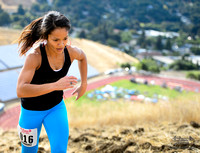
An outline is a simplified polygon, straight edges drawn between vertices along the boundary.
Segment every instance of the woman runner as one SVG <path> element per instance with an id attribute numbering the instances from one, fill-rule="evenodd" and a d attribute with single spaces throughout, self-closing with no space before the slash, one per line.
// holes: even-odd
<path id="1" fill-rule="evenodd" d="M 66 153 L 68 141 L 69 132 L 67 112 L 63 98 L 63 90 L 73 88 L 77 83 L 77 78 L 73 76 L 66 76 L 70 66 L 73 60 L 78 60 L 81 79 L 81 83 L 79 87 L 76 88 L 72 94 L 77 93 L 76 101 L 85 93 L 87 86 L 87 61 L 86 56 L 82 50 L 76 47 L 68 45 L 68 41 L 70 26 L 70 22 L 67 17 L 56 11 L 50 11 L 45 15 L 31 22 L 29 25 L 25 27 L 20 36 L 18 42 L 20 55 L 25 55 L 30 48 L 34 50 L 28 54 L 26 58 L 25 63 L 19 75 L 17 86 L 17 94 L 21 99 L 21 111 L 19 120 L 18 131 L 21 139 L 22 153 L 37 153 L 40 133 L 42 125 L 43 123 L 49 139 L 51 149 L 51 153 Z M 36 44 L 40 44 L 37 47 Z"/>

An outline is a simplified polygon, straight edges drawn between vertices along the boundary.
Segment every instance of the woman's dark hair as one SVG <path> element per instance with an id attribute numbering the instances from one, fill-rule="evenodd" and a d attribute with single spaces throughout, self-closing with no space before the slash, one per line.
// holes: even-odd
<path id="1" fill-rule="evenodd" d="M 66 28 L 67 31 L 69 31 L 71 26 L 70 23 L 69 19 L 60 13 L 56 11 L 51 11 L 44 15 L 44 16 L 34 20 L 28 25 L 24 28 L 18 40 L 19 48 L 19 52 L 21 56 L 25 54 L 33 45 L 35 43 L 38 41 L 43 39 L 43 40 L 48 38 L 48 36 L 51 32 L 57 28 Z"/>

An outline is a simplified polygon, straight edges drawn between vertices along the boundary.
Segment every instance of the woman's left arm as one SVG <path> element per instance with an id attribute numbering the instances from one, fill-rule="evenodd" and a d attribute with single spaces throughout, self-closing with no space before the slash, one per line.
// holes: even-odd
<path id="1" fill-rule="evenodd" d="M 77 97 L 76 100 L 77 100 L 86 92 L 87 86 L 87 59 L 85 54 L 81 49 L 74 47 L 73 50 L 73 59 L 74 59 L 78 60 L 79 72 L 80 70 L 81 83 L 79 87 L 75 89 L 76 90 L 72 93 L 73 95 L 77 93 Z"/>

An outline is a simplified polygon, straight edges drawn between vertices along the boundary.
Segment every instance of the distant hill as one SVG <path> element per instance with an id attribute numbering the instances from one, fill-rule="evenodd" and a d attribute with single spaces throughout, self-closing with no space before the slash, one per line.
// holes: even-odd
<path id="1" fill-rule="evenodd" d="M 1 7 L 9 12 L 15 12 L 17 10 L 18 6 L 18 5 L 22 4 L 24 8 L 30 8 L 32 4 L 33 3 L 37 1 L 35 0 L 0 0 L 0 3 Z"/>
<path id="2" fill-rule="evenodd" d="M 129 0 L 125 1 L 117 0 L 103 0 L 99 1 L 85 0 L 75 0 L 77 1 L 69 0 L 0 0 L 0 5 L 5 11 L 10 12 L 16 11 L 19 4 L 22 4 L 25 10 L 29 9 L 34 4 L 32 9 L 30 12 L 32 15 L 39 16 L 43 14 L 49 10 L 57 10 L 63 13 L 69 17 L 72 21 L 74 26 L 93 28 L 100 24 L 103 24 L 105 20 L 110 27 L 110 22 L 114 23 L 113 27 L 119 29 L 123 30 L 128 28 L 131 29 L 139 29 L 143 28 L 147 29 L 151 28 L 155 29 L 171 31 L 178 31 L 185 24 L 199 24 L 199 12 L 200 4 L 199 0 L 160 0 Z M 146 24 L 150 22 L 152 24 Z M 87 22 L 90 24 L 85 24 Z"/>
<path id="3" fill-rule="evenodd" d="M 129 52 L 130 56 L 133 50 L 132 39 L 137 39 L 140 34 L 140 31 L 145 30 L 153 30 L 165 32 L 176 32 L 180 34 L 180 39 L 176 38 L 172 40 L 172 44 L 176 43 L 180 46 L 186 43 L 187 37 L 191 38 L 192 43 L 198 43 L 200 36 L 200 12 L 199 14 L 200 4 L 199 0 L 133 0 L 128 0 L 124 1 L 120 0 L 103 0 L 99 1 L 91 0 L 0 0 L 3 10 L 0 6 L 0 26 L 6 26 L 17 29 L 21 29 L 30 23 L 32 20 L 44 15 L 47 12 L 51 10 L 56 10 L 60 12 L 70 19 L 72 27 L 71 33 L 72 31 L 75 37 L 83 38 L 87 39 L 117 48 L 119 48 L 125 52 Z M 155 41 L 149 38 L 147 46 L 145 41 L 142 47 L 145 47 L 146 49 L 154 47 Z M 5 7 L 15 7 L 16 11 L 10 11 Z M 141 42 L 136 44 L 141 46 Z M 165 43 L 165 40 L 161 42 Z M 19 5 L 20 3 L 24 6 Z"/>
<path id="4" fill-rule="evenodd" d="M 100 72 L 104 72 L 109 69 L 118 68 L 120 63 L 125 63 L 127 62 L 136 63 L 139 61 L 135 58 L 134 58 L 127 54 L 120 51 L 118 51 L 108 46 L 92 41 L 84 39 L 72 39 L 72 45 L 75 45 L 79 47 L 86 53 L 88 61 L 88 63 Z M 10 44 L 15 40 L 17 39 L 21 31 L 17 30 L 10 29 L 6 28 L 0 28 L 0 45 L 5 45 Z"/>

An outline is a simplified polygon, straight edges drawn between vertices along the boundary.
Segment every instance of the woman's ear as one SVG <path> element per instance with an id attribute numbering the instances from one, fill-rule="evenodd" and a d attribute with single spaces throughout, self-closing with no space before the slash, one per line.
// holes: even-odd
<path id="1" fill-rule="evenodd" d="M 71 39 L 68 37 L 66 46 L 71 46 Z"/>

